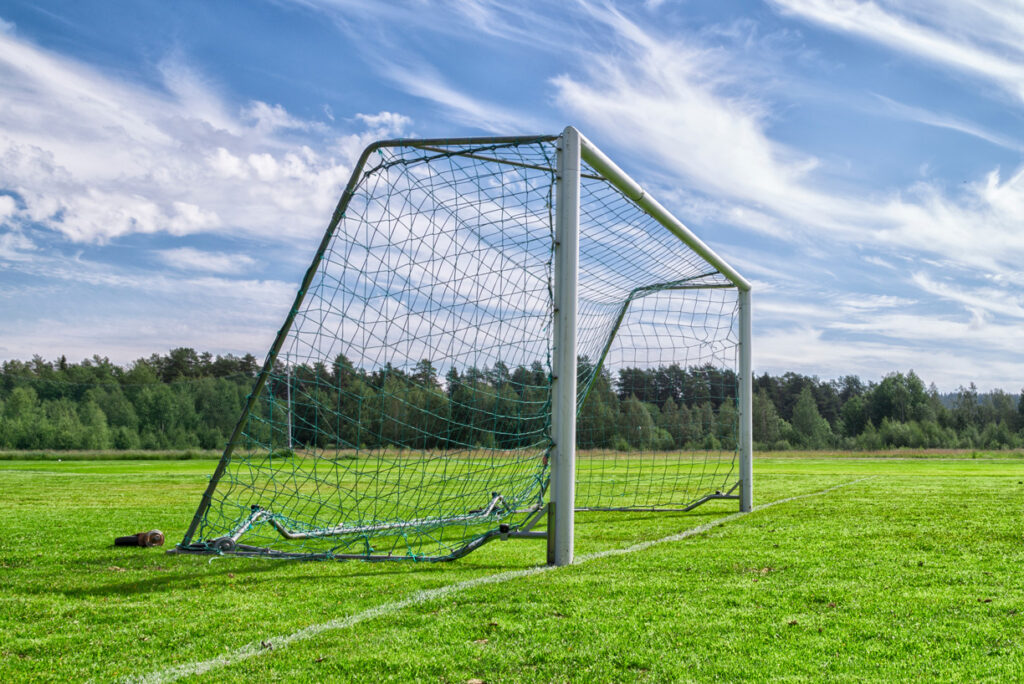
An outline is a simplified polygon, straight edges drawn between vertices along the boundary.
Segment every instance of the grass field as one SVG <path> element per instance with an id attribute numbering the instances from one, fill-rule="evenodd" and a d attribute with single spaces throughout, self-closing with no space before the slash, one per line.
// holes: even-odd
<path id="1" fill-rule="evenodd" d="M 587 513 L 578 517 L 577 548 L 583 562 L 567 569 L 536 571 L 545 556 L 542 540 L 495 542 L 457 562 L 441 564 L 304 563 L 166 555 L 159 550 L 113 548 L 113 536 L 158 527 L 172 544 L 180 539 L 214 464 L 201 460 L 7 460 L 0 464 L 0 681 L 148 679 L 159 682 L 208 669 L 194 678 L 214 681 L 319 680 L 468 682 L 569 681 L 677 681 L 719 679 L 1017 679 L 1024 673 L 1024 458 L 966 453 L 898 458 L 773 454 L 755 460 L 756 505 L 800 497 L 736 517 L 734 502 L 715 502 L 687 514 Z M 722 523 L 698 534 L 613 555 L 598 556 L 716 522 Z"/>

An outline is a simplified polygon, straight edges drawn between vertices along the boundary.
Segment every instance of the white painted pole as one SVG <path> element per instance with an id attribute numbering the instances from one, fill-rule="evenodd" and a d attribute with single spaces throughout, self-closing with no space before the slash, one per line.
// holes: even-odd
<path id="1" fill-rule="evenodd" d="M 579 133 L 574 127 L 566 127 L 559 140 L 557 176 L 554 275 L 553 359 L 552 408 L 552 439 L 554 443 L 552 467 L 551 501 L 554 505 L 554 521 L 549 517 L 548 534 L 555 534 L 548 562 L 561 567 L 572 563 L 574 550 L 576 403 L 577 380 L 576 323 L 579 246 L 579 215 L 581 154 Z"/>
<path id="2" fill-rule="evenodd" d="M 747 513 L 753 509 L 753 464 L 752 407 L 751 304 L 751 293 L 748 289 L 738 291 L 739 315 L 739 385 L 738 389 L 739 413 L 739 444 L 740 510 Z"/>
<path id="3" fill-rule="evenodd" d="M 291 370 L 290 366 L 286 366 L 286 395 L 287 417 L 287 431 L 286 448 L 291 449 L 293 444 L 292 439 L 293 432 L 292 411 L 292 405 L 291 386 L 292 382 L 291 377 Z"/>

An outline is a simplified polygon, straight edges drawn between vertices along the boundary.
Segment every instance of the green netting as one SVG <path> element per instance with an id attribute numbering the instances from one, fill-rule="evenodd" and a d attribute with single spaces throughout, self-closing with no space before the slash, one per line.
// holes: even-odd
<path id="1" fill-rule="evenodd" d="M 235 445 L 228 449 L 182 548 L 264 555 L 436 559 L 457 557 L 494 536 L 521 528 L 542 511 L 549 475 L 555 174 L 557 137 L 509 141 L 403 141 L 379 145 L 359 168 L 311 271 L 308 285 L 270 356 Z M 582 183 L 578 333 L 580 356 L 578 504 L 588 508 L 680 507 L 731 484 L 736 443 L 735 292 L 722 276 L 588 167 Z"/>
<path id="2" fill-rule="evenodd" d="M 580 408 L 577 429 L 577 507 L 595 509 L 683 508 L 712 493 L 727 494 L 737 481 L 736 464 L 739 428 L 737 405 L 738 325 L 737 291 L 724 276 L 585 164 L 581 186 L 578 334 Z"/>

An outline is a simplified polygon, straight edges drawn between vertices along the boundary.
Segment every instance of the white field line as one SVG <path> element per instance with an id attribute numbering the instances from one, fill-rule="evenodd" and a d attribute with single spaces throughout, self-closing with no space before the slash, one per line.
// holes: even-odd
<path id="1" fill-rule="evenodd" d="M 447 597 L 482 585 L 495 584 L 557 570 L 557 566 L 545 565 L 480 577 L 436 588 L 418 591 L 403 599 L 379 605 L 360 612 L 304 628 L 290 634 L 272 637 L 247 644 L 233 651 L 208 660 L 189 663 L 126 679 L 125 682 L 162 684 L 190 676 L 198 675 L 283 648 L 295 642 L 307 640 L 324 632 L 345 629 L 365 621 L 398 612 L 411 606 Z M 635 553 L 657 545 L 679 541 L 700 534 L 749 514 L 737 512 L 690 529 L 655 540 L 638 543 L 628 547 L 586 554 L 576 558 L 574 566 L 599 559 Z M 871 476 L 833 486 L 816 492 L 789 497 L 756 506 L 750 512 L 755 512 L 789 502 L 822 495 L 876 477 Z M 271 644 L 272 648 L 263 647 L 263 643 Z"/>

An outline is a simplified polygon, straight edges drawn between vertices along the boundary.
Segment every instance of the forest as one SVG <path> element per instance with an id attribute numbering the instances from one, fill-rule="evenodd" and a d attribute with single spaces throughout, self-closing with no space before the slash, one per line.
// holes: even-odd
<path id="1" fill-rule="evenodd" d="M 486 368 L 451 368 L 442 376 L 428 359 L 405 371 L 389 366 L 362 370 L 340 355 L 333 363 L 275 368 L 254 412 L 254 423 L 245 433 L 252 439 L 274 446 L 368 448 L 389 444 L 431 449 L 465 446 L 512 448 L 542 439 L 546 428 L 548 374 L 541 362 L 510 368 L 499 361 Z M 76 363 L 59 360 L 5 361 L 0 366 L 0 450 L 222 449 L 246 402 L 261 365 L 254 356 L 219 356 L 178 348 L 121 366 L 99 356 Z M 981 394 L 973 383 L 945 396 L 910 370 L 867 381 L 853 375 L 830 380 L 793 373 L 755 376 L 753 402 L 754 447 L 759 450 L 816 449 L 872 450 L 900 448 L 1009 449 L 1024 447 L 1024 395 L 997 390 Z M 580 449 L 735 449 L 736 379 L 732 371 L 710 366 L 600 369 L 580 358 L 580 392 L 585 396 L 577 423 Z"/>

